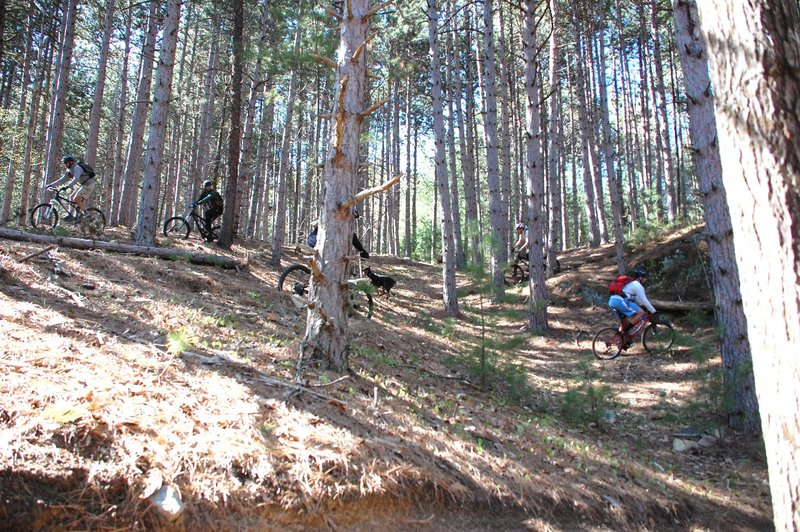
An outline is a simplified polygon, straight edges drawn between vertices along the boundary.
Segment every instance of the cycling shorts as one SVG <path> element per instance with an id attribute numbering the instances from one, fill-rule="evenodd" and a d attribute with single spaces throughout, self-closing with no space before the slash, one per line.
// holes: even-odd
<path id="1" fill-rule="evenodd" d="M 627 317 L 629 317 L 641 310 L 641 307 L 631 300 L 618 295 L 613 295 L 609 298 L 608 305 L 610 308 Z"/>

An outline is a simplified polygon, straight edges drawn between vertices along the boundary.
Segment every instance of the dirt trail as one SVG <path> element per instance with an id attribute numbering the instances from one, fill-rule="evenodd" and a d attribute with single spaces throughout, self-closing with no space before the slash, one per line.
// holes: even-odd
<path id="1" fill-rule="evenodd" d="M 524 329 L 526 308 L 524 287 L 510 287 L 508 303 L 490 304 L 480 283 L 461 274 L 458 280 L 462 320 L 448 320 L 440 310 L 441 274 L 437 266 L 377 255 L 370 262 L 376 273 L 397 279 L 390 299 L 378 299 L 374 319 L 352 321 L 351 374 L 343 376 L 308 368 L 302 389 L 293 382 L 296 346 L 306 320 L 287 294 L 275 291 L 279 270 L 268 267 L 268 254 L 255 243 L 238 244 L 227 256 L 249 263 L 241 272 L 97 251 L 60 248 L 20 262 L 45 245 L 0 240 L 0 528 L 115 528 L 181 530 L 272 529 L 579 530 L 762 530 L 772 528 L 766 472 L 759 441 L 722 431 L 715 407 L 718 350 L 708 318 L 698 313 L 672 316 L 683 337 L 669 357 L 649 357 L 639 344 L 614 362 L 596 361 L 576 333 L 594 330 L 613 319 L 603 305 L 605 285 L 615 272 L 611 247 L 576 250 L 559 256 L 563 271 L 548 280 L 550 335 L 532 337 Z M 632 264 L 669 264 L 683 272 L 698 268 L 704 245 L 688 231 L 632 252 Z M 651 289 L 653 297 L 709 298 L 700 280 L 664 269 L 662 286 Z M 178 488 L 186 509 L 172 524 L 150 504 L 149 495 L 163 485 Z M 216 249 L 192 240 L 168 243 L 191 251 L 220 253 Z M 704 442 L 680 453 L 673 449 L 676 438 L 695 443 Z M 283 266 L 300 257 L 287 247 Z M 111 236 L 125 243 L 129 236 L 112 230 Z M 677 437 L 689 427 L 698 434 Z"/>

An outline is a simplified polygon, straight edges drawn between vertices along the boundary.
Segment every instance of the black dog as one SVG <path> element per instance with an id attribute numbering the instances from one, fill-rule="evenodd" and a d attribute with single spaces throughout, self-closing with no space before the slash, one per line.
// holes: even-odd
<path id="1" fill-rule="evenodd" d="M 370 280 L 372 285 L 373 285 L 381 290 L 381 294 L 386 296 L 388 299 L 390 296 L 390 291 L 396 282 L 393 278 L 386 276 L 380 276 L 373 273 L 370 267 L 364 268 L 364 273 Z"/>

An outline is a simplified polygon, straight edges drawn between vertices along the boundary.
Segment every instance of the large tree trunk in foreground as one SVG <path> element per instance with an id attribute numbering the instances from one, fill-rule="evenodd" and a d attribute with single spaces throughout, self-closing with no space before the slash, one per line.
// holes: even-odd
<path id="1" fill-rule="evenodd" d="M 702 30 L 707 43 L 711 75 L 717 100 L 717 120 L 724 181 L 727 191 L 748 330 L 768 464 L 775 525 L 776 530 L 797 530 L 800 526 L 800 430 L 800 355 L 800 157 L 796 142 L 800 135 L 800 116 L 796 112 L 800 98 L 800 16 L 796 0 L 752 0 L 746 3 L 717 0 L 697 2 Z"/>
<path id="2" fill-rule="evenodd" d="M 350 257 L 353 252 L 351 243 L 354 226 L 353 208 L 343 208 L 343 204 L 355 194 L 359 157 L 359 140 L 364 111 L 366 78 L 366 50 L 369 26 L 369 0 L 351 0 L 344 3 L 341 15 L 340 41 L 336 56 L 336 92 L 324 169 L 324 188 L 316 248 L 319 252 L 312 260 L 313 273 L 309 295 L 309 306 L 305 335 L 301 344 L 298 371 L 308 358 L 319 360 L 322 367 L 341 372 L 347 371 L 350 345 L 347 310 Z"/>
<path id="3" fill-rule="evenodd" d="M 677 0 L 674 5 L 676 35 L 685 79 L 687 104 L 690 117 L 690 130 L 696 172 L 699 179 L 705 214 L 716 306 L 716 317 L 722 332 L 721 351 L 724 381 L 726 386 L 729 424 L 733 429 L 758 432 L 760 425 L 752 365 L 750 345 L 747 335 L 747 322 L 742 305 L 738 269 L 736 264 L 732 229 L 725 188 L 722 182 L 722 169 L 719 150 L 713 95 L 709 89 L 708 59 L 699 29 L 696 0 Z"/>

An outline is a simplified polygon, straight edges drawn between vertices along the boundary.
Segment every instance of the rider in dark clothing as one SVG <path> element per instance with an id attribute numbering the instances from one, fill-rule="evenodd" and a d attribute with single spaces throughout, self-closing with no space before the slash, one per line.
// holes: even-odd
<path id="1" fill-rule="evenodd" d="M 213 188 L 213 182 L 207 179 L 204 183 L 204 188 L 194 205 L 208 205 L 204 216 L 206 228 L 208 236 L 206 238 L 207 241 L 213 241 L 211 228 L 213 221 L 223 213 L 224 205 L 222 197 L 217 190 Z"/>

